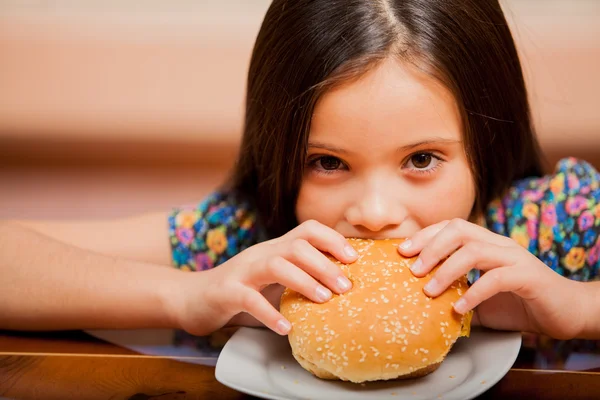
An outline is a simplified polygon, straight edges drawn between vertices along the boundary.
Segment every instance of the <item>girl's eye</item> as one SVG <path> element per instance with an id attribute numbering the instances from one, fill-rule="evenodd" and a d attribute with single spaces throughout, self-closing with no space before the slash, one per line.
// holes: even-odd
<path id="1" fill-rule="evenodd" d="M 308 161 L 308 167 L 318 173 L 329 174 L 334 173 L 338 171 L 346 170 L 347 168 L 343 161 L 338 158 L 334 156 L 329 156 L 326 155 L 322 156 L 318 156 Z"/>
<path id="2" fill-rule="evenodd" d="M 323 169 L 328 170 L 334 170 L 338 169 L 341 165 L 341 161 L 337 158 L 332 156 L 325 156 L 321 157 L 317 160 L 316 161 Z"/>
<path id="3" fill-rule="evenodd" d="M 442 160 L 438 157 L 431 153 L 425 152 L 420 153 L 416 153 L 410 157 L 406 164 L 406 168 L 407 168 L 416 172 L 430 172 L 442 165 Z"/>
<path id="4" fill-rule="evenodd" d="M 431 164 L 432 158 L 431 154 L 425 153 L 422 153 L 414 155 L 410 158 L 410 162 L 412 162 L 413 166 L 418 169 L 425 169 Z"/>

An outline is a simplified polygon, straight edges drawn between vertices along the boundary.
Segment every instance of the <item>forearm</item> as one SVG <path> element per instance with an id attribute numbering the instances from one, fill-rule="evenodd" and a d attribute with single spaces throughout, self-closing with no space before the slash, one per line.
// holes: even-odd
<path id="1" fill-rule="evenodd" d="M 585 339 L 600 339 L 600 282 L 587 282 L 582 284 L 585 290 L 583 291 L 585 300 L 581 305 L 583 314 L 586 316 L 583 330 L 579 337 Z"/>
<path id="2" fill-rule="evenodd" d="M 111 256 L 167 266 L 171 264 L 171 250 L 169 245 L 168 234 L 167 214 L 158 212 L 116 219 L 102 220 L 24 220 L 11 222 L 30 229 L 61 242 L 80 248 Z"/>
<path id="3" fill-rule="evenodd" d="M 108 328 L 176 328 L 174 295 L 177 291 L 177 286 L 186 273 L 178 270 L 98 254 L 59 242 L 19 225 L 0 223 L 0 329 L 37 330 Z"/>

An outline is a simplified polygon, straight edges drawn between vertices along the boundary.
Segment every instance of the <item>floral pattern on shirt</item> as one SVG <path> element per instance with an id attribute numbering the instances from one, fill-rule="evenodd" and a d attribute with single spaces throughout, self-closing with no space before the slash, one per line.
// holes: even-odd
<path id="1" fill-rule="evenodd" d="M 565 158 L 558 163 L 553 174 L 539 178 L 530 178 L 516 182 L 504 197 L 491 203 L 487 210 L 485 223 L 488 229 L 499 234 L 510 237 L 537 257 L 555 271 L 571 279 L 582 281 L 598 279 L 600 247 L 600 175 L 589 163 L 573 158 Z"/>
<path id="2" fill-rule="evenodd" d="M 230 195 L 216 191 L 210 195 L 203 201 L 197 205 L 185 206 L 173 210 L 168 217 L 170 242 L 172 251 L 172 258 L 174 266 L 182 270 L 199 271 L 210 269 L 219 265 L 259 241 L 261 235 L 257 231 L 256 214 L 248 203 L 240 202 Z"/>

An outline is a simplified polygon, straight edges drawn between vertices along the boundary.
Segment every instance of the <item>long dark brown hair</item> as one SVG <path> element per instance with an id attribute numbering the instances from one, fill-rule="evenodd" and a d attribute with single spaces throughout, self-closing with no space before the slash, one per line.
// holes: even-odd
<path id="1" fill-rule="evenodd" d="M 480 215 L 491 201 L 505 191 L 513 181 L 529 176 L 539 176 L 543 170 L 539 148 L 532 126 L 526 89 L 519 59 L 512 36 L 499 3 L 495 0 L 274 0 L 267 12 L 255 43 L 248 74 L 245 123 L 239 157 L 228 186 L 238 195 L 255 203 L 261 223 L 270 237 L 279 236 L 296 226 L 295 206 L 305 167 L 308 136 L 314 108 L 321 95 L 332 86 L 358 77 L 384 58 L 393 56 L 416 65 L 444 84 L 454 94 L 462 119 L 465 149 L 474 177 L 477 194 L 473 214 Z"/>

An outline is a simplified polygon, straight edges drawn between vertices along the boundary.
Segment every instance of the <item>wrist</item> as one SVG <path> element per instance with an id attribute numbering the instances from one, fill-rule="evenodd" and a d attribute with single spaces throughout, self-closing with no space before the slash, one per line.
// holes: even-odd
<path id="1" fill-rule="evenodd" d="M 582 294 L 579 306 L 583 320 L 581 330 L 577 336 L 578 338 L 585 339 L 596 339 L 600 338 L 600 282 L 587 282 L 585 283 L 581 283 L 580 289 Z"/>
<path id="2" fill-rule="evenodd" d="M 159 288 L 158 293 L 162 307 L 162 311 L 167 327 L 171 329 L 185 329 L 184 317 L 186 314 L 187 304 L 186 285 L 190 278 L 191 272 L 186 272 L 178 270 L 173 270 L 172 277 L 162 282 Z"/>
<path id="3" fill-rule="evenodd" d="M 162 295 L 166 310 L 165 314 L 172 328 L 182 330 L 194 335 L 203 336 L 211 333 L 224 325 L 225 321 L 221 321 L 223 313 L 219 308 L 223 301 L 219 295 L 220 291 L 216 289 L 214 282 L 215 278 L 214 270 L 198 272 L 186 272 L 177 270 L 177 276 L 164 285 Z"/>

